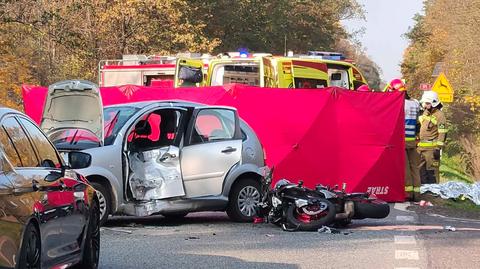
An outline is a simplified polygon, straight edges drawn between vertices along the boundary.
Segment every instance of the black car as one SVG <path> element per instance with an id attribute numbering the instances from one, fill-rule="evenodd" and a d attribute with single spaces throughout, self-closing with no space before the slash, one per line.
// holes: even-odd
<path id="1" fill-rule="evenodd" d="M 98 268 L 100 241 L 99 218 L 99 205 L 95 191 L 89 184 L 85 178 L 71 169 L 89 166 L 89 155 L 77 152 L 69 153 L 67 166 L 56 150 L 43 133 L 30 119 L 21 113 L 11 109 L 0 107 L 0 264 L 0 268 L 63 268 L 74 266 L 81 268 Z"/>

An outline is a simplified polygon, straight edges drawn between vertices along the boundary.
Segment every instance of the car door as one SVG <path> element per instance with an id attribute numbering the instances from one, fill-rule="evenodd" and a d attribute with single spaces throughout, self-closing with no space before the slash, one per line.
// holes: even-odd
<path id="1" fill-rule="evenodd" d="M 60 259 L 65 255 L 67 250 L 63 246 L 62 224 L 67 216 L 64 212 L 69 203 L 61 194 L 61 185 L 58 179 L 60 173 L 60 169 L 51 169 L 42 167 L 36 151 L 31 140 L 28 136 L 25 130 L 14 116 L 7 116 L 1 120 L 0 135 L 0 142 L 5 151 L 8 159 L 15 170 L 7 175 L 12 183 L 14 189 L 15 203 L 16 210 L 28 217 L 36 215 L 40 223 L 40 232 L 42 240 L 42 259 L 46 261 L 54 261 Z M 44 162 L 43 165 L 52 164 L 60 164 L 60 159 L 49 162 Z"/>
<path id="2" fill-rule="evenodd" d="M 125 156 L 127 157 L 129 167 L 128 184 L 126 184 L 130 191 L 133 199 L 140 200 L 149 200 L 162 199 L 181 196 L 185 195 L 181 172 L 180 161 L 180 152 L 179 147 L 185 131 L 185 118 L 187 110 L 183 108 L 173 107 L 159 108 L 141 114 L 136 120 L 132 128 L 128 131 Z"/>
<path id="3" fill-rule="evenodd" d="M 236 109 L 221 107 L 207 107 L 194 110 L 193 117 L 190 121 L 187 133 L 187 138 L 181 152 L 181 165 L 184 184 L 187 197 L 197 197 L 215 195 L 220 195 L 222 191 L 224 179 L 232 167 L 241 161 L 242 143 L 242 137 L 239 125 L 239 119 Z"/>
<path id="4" fill-rule="evenodd" d="M 62 169 L 63 165 L 56 150 L 39 128 L 26 118 L 18 115 L 17 118 L 28 135 L 39 159 L 40 165 L 38 169 L 47 174 L 42 184 L 49 187 L 48 196 L 50 206 L 55 207 L 63 220 L 61 224 L 62 230 L 62 240 L 65 252 L 76 252 L 80 250 L 79 239 L 82 235 L 88 218 L 88 206 L 85 200 L 84 191 L 86 187 L 85 183 L 79 180 L 74 172 Z"/>

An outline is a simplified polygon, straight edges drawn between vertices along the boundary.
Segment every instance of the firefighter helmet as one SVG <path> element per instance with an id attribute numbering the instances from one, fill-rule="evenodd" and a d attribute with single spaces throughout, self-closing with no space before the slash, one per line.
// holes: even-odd
<path id="1" fill-rule="evenodd" d="M 362 92 L 371 92 L 371 89 L 367 86 L 369 85 L 363 85 L 359 87 L 358 86 L 357 91 Z"/>
<path id="2" fill-rule="evenodd" d="M 433 91 L 425 91 L 423 94 L 421 99 L 420 102 L 423 106 L 424 103 L 429 103 L 433 106 L 431 107 L 437 107 L 440 103 L 439 98 L 437 93 Z"/>
<path id="3" fill-rule="evenodd" d="M 387 91 L 393 92 L 398 91 L 405 91 L 406 89 L 405 84 L 402 80 L 397 78 L 398 79 L 393 79 L 387 86 Z"/>

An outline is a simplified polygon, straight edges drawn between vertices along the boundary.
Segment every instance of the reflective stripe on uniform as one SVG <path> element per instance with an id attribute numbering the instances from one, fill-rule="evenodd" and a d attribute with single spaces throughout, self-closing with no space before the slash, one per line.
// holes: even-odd
<path id="1" fill-rule="evenodd" d="M 420 187 L 413 187 L 413 192 L 420 193 Z"/>
<path id="2" fill-rule="evenodd" d="M 418 145 L 418 147 L 435 147 L 437 146 L 437 142 L 435 141 L 422 141 L 424 142 L 419 142 Z"/>
<path id="3" fill-rule="evenodd" d="M 405 124 L 405 128 L 407 129 L 411 129 L 415 130 L 416 129 L 416 125 L 407 124 L 406 126 Z"/>
<path id="4" fill-rule="evenodd" d="M 440 129 L 439 127 L 438 132 L 441 133 L 447 133 L 448 131 L 448 129 Z"/>
<path id="5" fill-rule="evenodd" d="M 417 139 L 414 137 L 405 137 L 405 141 L 414 141 Z"/>
<path id="6" fill-rule="evenodd" d="M 419 120 L 422 124 L 424 120 L 429 120 L 431 122 L 435 125 L 439 124 L 438 123 L 437 118 L 435 116 L 431 116 L 423 115 L 419 117 Z"/>
<path id="7" fill-rule="evenodd" d="M 410 185 L 411 186 L 405 186 L 405 192 L 413 192 L 414 191 L 414 187 Z"/>
<path id="8" fill-rule="evenodd" d="M 436 144 L 439 146 L 443 146 L 444 144 L 445 143 L 441 141 L 437 141 Z"/>

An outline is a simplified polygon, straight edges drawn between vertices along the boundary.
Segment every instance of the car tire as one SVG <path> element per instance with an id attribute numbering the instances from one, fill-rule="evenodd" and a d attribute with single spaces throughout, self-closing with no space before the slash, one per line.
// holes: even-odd
<path id="1" fill-rule="evenodd" d="M 109 214 L 111 213 L 111 209 L 112 201 L 110 191 L 103 185 L 97 182 L 92 182 L 91 184 L 94 189 L 96 190 L 97 194 L 100 212 L 100 225 L 103 226 L 108 219 Z"/>
<path id="2" fill-rule="evenodd" d="M 317 199 L 322 203 L 326 203 L 328 211 L 327 214 L 319 219 L 306 222 L 301 220 L 296 216 L 297 206 L 294 204 L 289 205 L 286 212 L 286 219 L 289 226 L 293 227 L 301 231 L 317 231 L 321 227 L 330 225 L 334 221 L 336 213 L 335 206 L 329 201 L 325 199 Z"/>
<path id="3" fill-rule="evenodd" d="M 38 230 L 34 224 L 31 221 L 27 226 L 24 232 L 20 254 L 18 268 L 41 268 L 41 241 L 40 234 Z"/>
<path id="4" fill-rule="evenodd" d="M 100 250 L 100 219 L 99 202 L 94 198 L 90 211 L 90 215 L 84 245 L 82 259 L 80 263 L 73 268 L 81 269 L 98 269 Z"/>
<path id="5" fill-rule="evenodd" d="M 226 211 L 228 215 L 233 221 L 240 222 L 252 222 L 256 211 L 255 206 L 260 202 L 261 198 L 261 191 L 260 184 L 257 180 L 250 178 L 245 178 L 234 184 L 230 192 L 228 205 Z"/>

